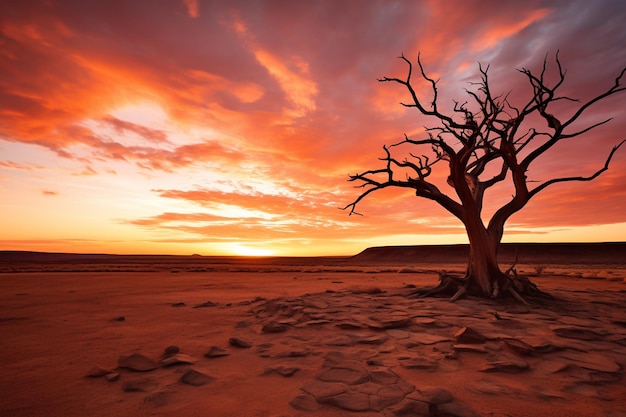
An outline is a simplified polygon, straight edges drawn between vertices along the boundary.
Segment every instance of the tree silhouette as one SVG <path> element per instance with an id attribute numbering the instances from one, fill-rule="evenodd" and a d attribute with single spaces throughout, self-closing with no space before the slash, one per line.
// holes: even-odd
<path id="1" fill-rule="evenodd" d="M 497 260 L 497 253 L 507 220 L 523 208 L 537 194 L 555 183 L 592 180 L 607 170 L 615 153 L 626 141 L 622 140 L 610 150 L 603 166 L 589 176 L 561 176 L 535 183 L 527 178 L 527 172 L 540 156 L 554 150 L 556 144 L 582 136 L 612 120 L 608 119 L 580 127 L 582 116 L 588 109 L 602 100 L 626 89 L 622 83 L 626 68 L 622 70 L 611 87 L 585 102 L 556 94 L 565 80 L 566 72 L 562 66 L 557 52 L 554 60 L 558 74 L 554 83 L 549 83 L 546 74 L 548 59 L 546 55 L 540 74 L 524 68 L 519 70 L 528 81 L 532 94 L 522 107 L 512 106 L 507 95 L 493 96 L 488 77 L 488 69 L 479 64 L 480 82 L 474 84 L 475 91 L 467 91 L 471 105 L 454 101 L 454 108 L 447 114 L 439 109 L 437 82 L 426 74 L 418 55 L 417 63 L 422 78 L 433 92 L 430 103 L 418 96 L 412 81 L 413 65 L 403 54 L 400 58 L 409 66 L 406 79 L 384 77 L 378 81 L 402 84 L 411 96 L 410 102 L 401 104 L 435 120 L 436 126 L 426 127 L 423 138 L 414 138 L 404 135 L 403 141 L 384 147 L 384 167 L 349 176 L 349 181 L 356 182 L 365 190 L 351 203 L 343 209 L 354 215 L 358 203 L 375 191 L 391 187 L 408 188 L 414 190 L 416 196 L 435 201 L 463 223 L 468 237 L 470 250 L 467 270 L 464 278 L 443 276 L 439 286 L 421 295 L 450 294 L 453 301 L 467 293 L 487 297 L 513 297 L 522 302 L 528 297 L 546 295 L 527 279 L 501 270 Z M 496 185 L 507 185 L 512 193 L 511 198 L 494 212 L 488 222 L 483 221 L 483 206 L 485 192 Z M 457 197 L 447 195 L 433 173 L 436 168 L 442 170 Z M 573 102 L 574 110 L 566 117 L 554 115 L 557 102 Z"/>

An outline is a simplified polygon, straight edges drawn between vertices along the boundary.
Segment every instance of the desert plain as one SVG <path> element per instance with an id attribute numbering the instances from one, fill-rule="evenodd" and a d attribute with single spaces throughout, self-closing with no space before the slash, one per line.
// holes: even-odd
<path id="1" fill-rule="evenodd" d="M 410 295 L 417 288 L 437 285 L 440 271 L 462 273 L 464 251 L 454 247 L 438 252 L 377 249 L 352 257 L 306 258 L 234 258 L 146 256 L 78 256 L 3 252 L 0 261 L 0 416 L 211 416 L 255 417 L 382 416 L 515 416 L 626 416 L 626 258 L 623 245 L 607 247 L 571 247 L 565 252 L 544 247 L 527 252 L 517 260 L 516 269 L 556 298 L 545 302 L 520 303 L 464 298 L 452 303 L 442 298 L 416 298 Z"/>

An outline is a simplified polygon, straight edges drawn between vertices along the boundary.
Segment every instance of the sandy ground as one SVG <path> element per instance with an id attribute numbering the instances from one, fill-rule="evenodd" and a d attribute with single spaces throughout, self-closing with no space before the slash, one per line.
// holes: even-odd
<path id="1" fill-rule="evenodd" d="M 561 299 L 550 306 L 503 306 L 489 301 L 465 300 L 452 304 L 440 299 L 408 299 L 409 285 L 435 285 L 438 277 L 433 272 L 413 273 L 337 270 L 249 269 L 245 270 L 124 272 L 37 272 L 0 274 L 0 416 L 13 416 L 397 416 L 426 415 L 491 416 L 626 416 L 626 284 L 610 271 L 610 279 L 587 279 L 544 274 L 534 282 Z M 118 367 L 118 358 L 137 353 L 158 362 L 166 347 L 174 345 L 180 349 L 182 363 L 143 372 Z M 183 383 L 180 379 L 191 369 L 209 377 L 199 386 Z M 204 356 L 213 345 L 224 349 L 228 356 L 209 358 Z M 106 377 L 85 377 L 96 365 L 111 373 Z M 483 336 L 484 340 L 464 340 L 469 329 Z M 252 345 L 246 348 L 231 345 L 231 337 Z M 210 301 L 204 308 L 193 308 Z"/>

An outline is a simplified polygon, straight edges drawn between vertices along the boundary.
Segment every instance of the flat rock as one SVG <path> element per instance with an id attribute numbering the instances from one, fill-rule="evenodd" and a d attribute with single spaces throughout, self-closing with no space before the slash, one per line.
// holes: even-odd
<path id="1" fill-rule="evenodd" d="M 358 384 L 368 380 L 368 372 L 362 366 L 351 363 L 348 363 L 339 365 L 329 368 L 323 368 L 317 377 L 320 381 L 331 382 L 338 382 L 346 384 Z"/>
<path id="2" fill-rule="evenodd" d="M 589 341 L 600 340 L 604 339 L 603 335 L 599 333 L 589 329 L 572 326 L 560 326 L 558 327 L 553 327 L 552 329 L 557 336 L 565 338 L 583 340 Z"/>
<path id="3" fill-rule="evenodd" d="M 116 372 L 112 372 L 106 375 L 105 376 L 106 380 L 110 382 L 114 382 L 119 380 L 120 378 L 120 374 Z"/>
<path id="4" fill-rule="evenodd" d="M 180 353 L 180 349 L 178 346 L 174 345 L 170 345 L 164 349 L 163 356 L 163 357 L 167 357 L 175 354 Z"/>
<path id="5" fill-rule="evenodd" d="M 445 342 L 451 340 L 447 337 L 429 333 L 421 332 L 412 333 L 409 342 L 414 347 L 416 344 L 429 345 Z"/>
<path id="6" fill-rule="evenodd" d="M 148 392 L 153 390 L 158 387 L 158 383 L 150 379 L 130 379 L 125 381 L 122 387 L 123 391 L 128 392 Z"/>
<path id="7" fill-rule="evenodd" d="M 399 360 L 400 365 L 408 369 L 418 369 L 433 370 L 437 369 L 438 365 L 438 361 L 436 359 L 425 357 L 415 357 L 411 358 L 404 358 Z"/>
<path id="8" fill-rule="evenodd" d="M 316 399 L 312 395 L 306 394 L 300 394 L 293 399 L 289 404 L 295 409 L 305 411 L 315 411 L 320 407 Z"/>
<path id="9" fill-rule="evenodd" d="M 574 364 L 582 368 L 602 372 L 609 372 L 607 373 L 619 372 L 621 368 L 620 365 L 611 359 L 600 353 L 594 352 L 584 352 L 567 351 L 560 353 L 560 357 L 574 362 Z"/>
<path id="10" fill-rule="evenodd" d="M 327 382 L 315 380 L 305 384 L 302 388 L 302 390 L 319 400 L 324 398 L 342 393 L 348 390 L 347 385 L 342 383 L 332 382 Z"/>
<path id="11" fill-rule="evenodd" d="M 214 307 L 218 305 L 210 301 L 208 301 L 200 304 L 198 304 L 193 306 L 193 308 L 201 308 Z"/>
<path id="12" fill-rule="evenodd" d="M 186 354 L 180 353 L 175 354 L 171 355 L 164 358 L 160 361 L 161 365 L 165 367 L 176 365 L 185 364 L 192 364 L 196 362 L 194 358 Z"/>
<path id="13" fill-rule="evenodd" d="M 287 324 L 283 324 L 275 322 L 271 322 L 264 325 L 263 325 L 262 329 L 262 333 L 276 333 L 285 332 L 288 328 Z"/>
<path id="14" fill-rule="evenodd" d="M 333 405 L 339 408 L 350 411 L 366 411 L 370 410 L 370 406 L 369 395 L 354 391 L 348 391 L 332 396 L 323 398 L 318 400 L 321 403 Z"/>
<path id="15" fill-rule="evenodd" d="M 215 380 L 214 378 L 210 376 L 198 371 L 193 369 L 190 369 L 184 373 L 181 378 L 181 381 L 186 384 L 194 386 L 201 386 L 206 384 Z"/>
<path id="16" fill-rule="evenodd" d="M 452 417 L 479 417 L 479 415 L 471 408 L 467 405 L 457 400 L 452 401 L 444 403 L 436 406 L 437 414 L 435 415 L 442 415 Z"/>
<path id="17" fill-rule="evenodd" d="M 455 344 L 451 347 L 457 351 L 473 352 L 478 353 L 486 353 L 490 352 L 482 345 L 470 344 Z"/>
<path id="18" fill-rule="evenodd" d="M 497 371 L 511 373 L 516 373 L 524 371 L 529 369 L 529 364 L 525 361 L 518 357 L 511 355 L 507 355 L 501 354 L 489 358 L 486 364 L 481 370 L 485 372 L 495 372 Z"/>
<path id="19" fill-rule="evenodd" d="M 459 344 L 480 344 L 484 343 L 487 339 L 484 335 L 476 330 L 469 327 L 464 327 L 455 333 L 455 338 Z"/>
<path id="20" fill-rule="evenodd" d="M 215 358 L 219 357 L 228 356 L 230 353 L 226 350 L 217 346 L 213 346 L 209 348 L 209 350 L 204 355 L 205 357 L 210 358 Z"/>
<path id="21" fill-rule="evenodd" d="M 269 367 L 264 370 L 263 375 L 276 374 L 280 375 L 284 377 L 289 377 L 293 376 L 296 372 L 300 370 L 300 368 L 296 367 L 277 366 L 279 367 Z"/>
<path id="22" fill-rule="evenodd" d="M 401 314 L 391 314 L 384 314 L 372 316 L 370 317 L 370 321 L 367 323 L 369 327 L 386 330 L 387 329 L 393 329 L 405 327 L 409 324 L 410 320 L 411 320 L 409 316 Z"/>
<path id="23" fill-rule="evenodd" d="M 134 371 L 140 372 L 144 372 L 151 371 L 157 368 L 157 363 L 151 359 L 139 353 L 134 353 L 127 356 L 121 356 L 118 360 L 118 367 L 125 368 Z"/>
<path id="24" fill-rule="evenodd" d="M 87 377 L 91 377 L 93 378 L 106 376 L 114 371 L 106 369 L 99 366 L 96 366 L 92 368 L 84 375 Z"/>
<path id="25" fill-rule="evenodd" d="M 229 344 L 234 347 L 245 348 L 249 348 L 252 346 L 252 342 L 239 338 L 235 337 L 233 337 L 229 339 Z"/>

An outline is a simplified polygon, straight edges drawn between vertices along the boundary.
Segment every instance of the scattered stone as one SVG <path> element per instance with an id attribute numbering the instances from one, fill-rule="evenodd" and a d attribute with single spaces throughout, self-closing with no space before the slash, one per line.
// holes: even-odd
<path id="1" fill-rule="evenodd" d="M 158 387 L 157 383 L 151 379 L 132 379 L 124 382 L 122 387 L 123 391 L 128 392 L 150 392 Z"/>
<path id="2" fill-rule="evenodd" d="M 180 353 L 177 353 L 170 356 L 166 357 L 160 361 L 161 365 L 165 367 L 176 365 L 187 364 L 192 364 L 196 362 L 194 358 L 188 355 Z"/>
<path id="3" fill-rule="evenodd" d="M 428 403 L 421 401 L 412 400 L 407 398 L 403 401 L 389 408 L 390 413 L 397 417 L 413 417 L 430 416 L 430 407 Z"/>
<path id="4" fill-rule="evenodd" d="M 94 378 L 98 377 L 102 377 L 107 375 L 113 372 L 112 370 L 108 370 L 100 367 L 99 366 L 95 366 L 88 371 L 85 376 Z"/>
<path id="5" fill-rule="evenodd" d="M 288 329 L 287 325 L 275 322 L 271 322 L 264 325 L 263 325 L 262 329 L 262 333 L 277 333 L 284 332 Z"/>
<path id="6" fill-rule="evenodd" d="M 368 326 L 372 328 L 385 330 L 388 329 L 393 329 L 405 327 L 409 324 L 411 318 L 403 314 L 388 314 L 384 315 L 379 315 L 371 316 Z"/>
<path id="7" fill-rule="evenodd" d="M 594 352 L 577 352 L 568 350 L 560 354 L 561 358 L 574 361 L 574 364 L 582 368 L 601 372 L 612 373 L 619 372 L 621 368 L 620 365 L 611 359 L 600 353 Z"/>
<path id="8" fill-rule="evenodd" d="M 180 348 L 178 346 L 174 345 L 170 345 L 164 349 L 163 356 L 163 357 L 167 357 L 178 353 L 180 352 Z"/>
<path id="9" fill-rule="evenodd" d="M 206 384 L 215 380 L 214 378 L 210 376 L 198 371 L 194 369 L 189 369 L 182 375 L 181 380 L 183 383 L 194 386 L 201 386 Z"/>
<path id="10" fill-rule="evenodd" d="M 455 334 L 455 338 L 459 344 L 481 344 L 485 342 L 487 338 L 479 332 L 469 327 L 463 327 Z"/>
<path id="11" fill-rule="evenodd" d="M 104 376 L 108 380 L 106 381 L 113 382 L 118 381 L 120 378 L 120 374 L 116 372 L 112 372 Z"/>
<path id="12" fill-rule="evenodd" d="M 118 360 L 118 367 L 125 368 L 133 371 L 140 372 L 146 372 L 154 370 L 157 366 L 156 362 L 149 358 L 139 353 L 134 353 L 128 356 L 121 356 Z"/>
<path id="13" fill-rule="evenodd" d="M 247 341 L 240 338 L 234 337 L 233 337 L 229 339 L 229 344 L 234 347 L 245 348 L 249 348 L 252 346 L 252 342 Z"/>
<path id="14" fill-rule="evenodd" d="M 120 322 L 125 321 L 125 316 L 117 316 L 119 317 L 115 317 L 111 319 L 111 321 L 115 321 Z"/>
<path id="15" fill-rule="evenodd" d="M 348 388 L 346 384 L 335 382 L 327 382 L 315 380 L 305 384 L 302 388 L 302 390 L 318 399 L 332 396 L 340 394 L 346 392 Z"/>
<path id="16" fill-rule="evenodd" d="M 173 393 L 170 389 L 163 389 L 151 393 L 144 398 L 144 403 L 151 405 L 154 407 L 161 407 L 166 406 L 168 402 Z"/>
<path id="17" fill-rule="evenodd" d="M 318 401 L 322 403 L 333 405 L 339 408 L 350 411 L 366 411 L 370 410 L 370 403 L 368 395 L 357 391 L 348 391 L 350 392 L 345 392 L 329 397 L 319 398 Z"/>
<path id="18" fill-rule="evenodd" d="M 408 342 L 407 347 L 411 347 L 419 345 L 431 345 L 439 343 L 446 342 L 450 340 L 448 337 L 442 336 L 435 334 L 422 332 L 418 333 L 412 333 L 409 343 Z"/>
<path id="19" fill-rule="evenodd" d="M 214 307 L 218 305 L 210 301 L 206 301 L 206 302 L 199 304 L 193 306 L 193 308 L 199 308 Z"/>
<path id="20" fill-rule="evenodd" d="M 293 376 L 296 372 L 300 370 L 300 368 L 296 367 L 290 367 L 280 366 L 275 368 L 269 367 L 264 370 L 263 375 L 267 375 L 275 373 L 284 377 L 289 377 Z"/>
<path id="21" fill-rule="evenodd" d="M 302 394 L 295 397 L 289 404 L 294 408 L 298 410 L 307 411 L 314 411 L 319 409 L 319 405 L 316 399 L 312 395 L 306 394 Z"/>
<path id="22" fill-rule="evenodd" d="M 224 349 L 217 346 L 211 346 L 208 351 L 204 355 L 205 357 L 210 358 L 215 358 L 219 357 L 228 356 L 229 352 Z"/>
<path id="23" fill-rule="evenodd" d="M 404 358 L 399 360 L 400 365 L 408 369 L 416 369 L 433 370 L 437 369 L 438 365 L 438 361 L 434 359 L 426 357 L 415 357 L 411 358 Z"/>
<path id="24" fill-rule="evenodd" d="M 565 327 L 555 327 L 552 329 L 556 335 L 560 337 L 574 339 L 590 341 L 599 340 L 603 340 L 604 336 L 592 330 L 583 328 L 567 326 Z"/>
<path id="25" fill-rule="evenodd" d="M 436 406 L 437 414 L 434 415 L 443 415 L 453 417 L 480 417 L 477 413 L 467 405 L 457 400 L 453 400 L 453 401 L 440 404 Z"/>
<path id="26" fill-rule="evenodd" d="M 183 307 L 187 305 L 183 302 L 177 302 L 175 303 L 171 303 L 169 304 L 173 307 Z"/>
<path id="27" fill-rule="evenodd" d="M 516 339 L 505 339 L 503 342 L 504 346 L 516 353 L 525 356 L 532 355 L 535 350 L 532 346 L 520 340 Z"/>
<path id="28" fill-rule="evenodd" d="M 510 355 L 501 354 L 489 358 L 486 364 L 482 369 L 482 371 L 487 372 L 502 371 L 500 372 L 516 373 L 524 371 L 529 369 L 529 364 L 525 361 L 520 358 Z"/>
<path id="29" fill-rule="evenodd" d="M 447 390 L 442 388 L 437 388 L 432 390 L 422 391 L 421 393 L 426 399 L 429 404 L 436 405 L 450 402 L 454 399 L 453 395 Z"/>
<path id="30" fill-rule="evenodd" d="M 340 382 L 346 384 L 357 384 L 365 382 L 368 378 L 368 373 L 366 369 L 356 362 L 351 361 L 328 368 L 323 368 L 318 377 L 319 381 L 330 382 Z"/>
<path id="31" fill-rule="evenodd" d="M 455 344 L 451 346 L 457 351 L 462 351 L 480 353 L 488 353 L 488 351 L 485 347 L 481 345 L 469 344 Z"/>

